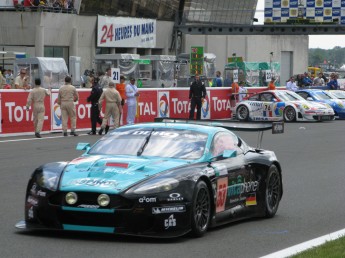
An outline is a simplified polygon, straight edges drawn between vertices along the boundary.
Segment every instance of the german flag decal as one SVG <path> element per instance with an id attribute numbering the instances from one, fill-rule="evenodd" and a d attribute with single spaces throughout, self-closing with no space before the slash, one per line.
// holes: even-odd
<path id="1" fill-rule="evenodd" d="M 246 199 L 246 206 L 250 206 L 257 205 L 256 197 L 256 193 L 251 193 Z"/>

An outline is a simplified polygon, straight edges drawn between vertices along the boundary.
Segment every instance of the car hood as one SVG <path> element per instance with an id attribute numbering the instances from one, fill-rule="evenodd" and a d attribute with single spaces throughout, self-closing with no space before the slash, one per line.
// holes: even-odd
<path id="1" fill-rule="evenodd" d="M 71 161 L 65 168 L 60 183 L 60 191 L 81 191 L 110 193 L 118 193 L 139 182 L 152 176 L 167 170 L 187 164 L 189 161 L 164 159 L 151 159 L 128 157 L 120 156 L 122 157 L 97 156 L 94 155 L 90 156 L 84 156 Z"/>
<path id="2" fill-rule="evenodd" d="M 304 108 L 304 109 L 308 109 L 308 107 L 311 108 L 325 109 L 329 109 L 331 108 L 323 103 L 319 102 L 303 101 L 290 101 L 293 103 Z"/>

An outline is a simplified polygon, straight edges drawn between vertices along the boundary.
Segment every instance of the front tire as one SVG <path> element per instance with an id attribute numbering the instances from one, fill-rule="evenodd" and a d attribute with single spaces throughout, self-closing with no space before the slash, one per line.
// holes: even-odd
<path id="1" fill-rule="evenodd" d="M 278 209 L 279 203 L 281 198 L 282 192 L 281 177 L 277 167 L 273 165 L 269 168 L 266 180 L 265 199 L 265 217 L 270 218 L 274 217 Z"/>
<path id="2" fill-rule="evenodd" d="M 194 190 L 192 207 L 192 211 L 191 226 L 192 234 L 196 237 L 201 237 L 207 230 L 209 225 L 211 213 L 211 202 L 209 189 L 204 181 L 199 181 L 196 185 Z"/>
<path id="3" fill-rule="evenodd" d="M 296 120 L 296 112 L 294 108 L 290 106 L 289 106 L 284 109 L 284 121 L 289 122 L 297 121 Z"/>
<path id="4" fill-rule="evenodd" d="M 236 113 L 237 119 L 240 121 L 248 121 L 249 117 L 249 111 L 248 107 L 244 105 L 241 105 L 237 108 Z"/>

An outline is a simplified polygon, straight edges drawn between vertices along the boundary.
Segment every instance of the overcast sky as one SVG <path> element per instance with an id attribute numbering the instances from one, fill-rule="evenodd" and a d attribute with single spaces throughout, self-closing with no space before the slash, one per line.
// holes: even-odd
<path id="1" fill-rule="evenodd" d="M 313 35 L 309 36 L 309 48 L 314 48 L 331 49 L 335 47 L 336 46 L 345 47 L 345 36 L 343 35 Z M 255 17 L 259 19 L 259 22 L 254 24 L 263 24 L 264 20 L 264 4 L 265 0 L 258 0 L 257 11 Z"/>

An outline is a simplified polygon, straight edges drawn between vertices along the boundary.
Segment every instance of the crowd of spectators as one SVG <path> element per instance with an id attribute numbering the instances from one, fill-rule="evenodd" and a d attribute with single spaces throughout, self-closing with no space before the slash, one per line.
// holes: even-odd
<path id="1" fill-rule="evenodd" d="M 0 65 L 0 89 L 9 89 L 14 88 L 14 78 L 13 71 L 9 69 L 3 69 Z"/>
<path id="2" fill-rule="evenodd" d="M 15 6 L 16 9 L 22 11 L 42 11 L 55 12 L 76 13 L 76 11 L 74 7 L 74 0 L 22 0 L 16 5 Z"/>
<path id="3" fill-rule="evenodd" d="M 305 73 L 296 75 L 294 79 L 298 88 L 313 87 L 317 86 L 318 87 L 323 86 L 328 88 L 329 89 L 339 89 L 338 78 L 339 78 L 339 74 L 335 73 L 331 73 L 328 79 L 323 72 L 319 72 L 315 77 L 310 74 L 311 73 L 305 72 Z M 291 77 L 290 80 L 286 82 L 288 85 L 291 79 Z"/>

